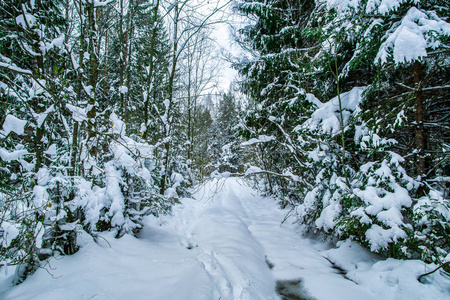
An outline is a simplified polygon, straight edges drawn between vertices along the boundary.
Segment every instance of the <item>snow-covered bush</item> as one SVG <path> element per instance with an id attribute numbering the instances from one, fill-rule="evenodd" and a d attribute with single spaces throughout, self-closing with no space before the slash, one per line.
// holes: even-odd
<path id="1" fill-rule="evenodd" d="M 1 205 L 0 228 L 0 262 L 1 266 L 8 265 L 18 265 L 16 275 L 14 281 L 16 284 L 20 283 L 30 274 L 37 270 L 40 265 L 38 257 L 38 252 L 41 244 L 43 231 L 41 222 L 36 217 L 40 215 L 35 211 L 31 201 L 32 197 L 31 193 L 23 194 L 2 194 L 0 196 Z"/>
<path id="2" fill-rule="evenodd" d="M 154 166 L 153 147 L 146 143 L 136 142 L 125 135 L 125 124 L 114 114 L 110 115 L 110 125 L 103 136 L 101 143 L 108 145 L 99 149 L 97 159 L 82 151 L 80 157 L 85 157 L 85 164 L 76 168 L 86 174 L 69 176 L 70 152 L 66 143 L 53 144 L 43 153 L 47 163 L 35 172 L 28 162 L 30 156 L 28 151 L 19 145 L 12 149 L 6 142 L 5 148 L 0 148 L 2 171 L 6 176 L 1 178 L 0 203 L 1 211 L 0 260 L 2 264 L 20 265 L 17 269 L 17 284 L 42 265 L 40 261 L 57 254 L 64 255 L 73 254 L 78 250 L 77 233 L 82 228 L 95 236 L 97 231 L 116 230 L 118 238 L 126 233 L 137 234 L 142 225 L 142 217 L 151 213 L 157 214 L 167 212 L 173 203 L 172 198 L 160 196 L 157 186 L 159 178 Z M 5 131 L 16 123 L 24 127 L 25 123 L 8 121 L 0 133 L 5 138 Z M 181 175 L 173 179 L 179 186 L 183 180 Z M 17 125 L 14 130 L 23 133 Z M 13 141 L 14 135 L 7 141 Z"/>
<path id="3" fill-rule="evenodd" d="M 397 258 L 420 258 L 429 262 L 441 262 L 449 252 L 447 244 L 449 212 L 448 208 L 449 202 L 436 190 L 429 186 L 429 195 L 419 199 L 415 198 L 418 190 L 423 184 L 409 176 L 403 166 L 405 159 L 400 155 L 392 150 L 398 144 L 396 140 L 381 137 L 371 129 L 373 119 L 366 123 L 367 113 L 360 108 L 366 95 L 372 93 L 372 87 L 365 94 L 362 88 L 355 88 L 332 99 L 326 103 L 315 102 L 317 109 L 305 123 L 296 129 L 303 134 L 308 131 L 309 140 L 316 144 L 316 148 L 308 153 L 310 167 L 317 174 L 303 200 L 298 203 L 296 209 L 299 221 L 309 225 L 309 228 L 322 231 L 328 237 L 342 239 L 351 238 L 374 252 Z M 389 128 L 394 131 L 404 125 L 401 119 Z M 342 145 L 342 134 L 348 142 Z"/>
<path id="4" fill-rule="evenodd" d="M 76 238 L 77 234 L 76 225 L 78 222 L 78 216 L 71 211 L 68 202 L 74 197 L 74 190 L 70 178 L 54 170 L 49 170 L 45 167 L 40 169 L 37 175 L 39 179 L 38 185 L 34 187 L 35 197 L 35 205 L 40 208 L 43 214 L 42 227 L 42 241 L 39 247 L 39 258 L 42 260 L 56 254 L 65 255 L 71 255 L 78 251 L 78 247 L 76 243 Z"/>
<path id="5" fill-rule="evenodd" d="M 379 160 L 362 165 L 352 178 L 351 184 L 352 188 L 347 194 L 343 201 L 344 213 L 337 221 L 337 228 L 336 232 L 339 237 L 344 239 L 350 237 L 364 245 L 374 252 L 385 253 L 395 257 L 405 257 L 410 256 L 409 250 L 398 245 L 408 244 L 409 234 L 413 229 L 410 219 L 413 201 L 410 195 L 410 191 L 417 187 L 417 183 L 408 176 L 399 163 L 404 160 L 395 153 L 389 152 Z"/>
<path id="6" fill-rule="evenodd" d="M 442 193 L 432 190 L 428 196 L 417 199 L 413 198 L 420 183 L 409 176 L 401 165 L 405 160 L 399 155 L 386 149 L 396 141 L 383 139 L 374 134 L 360 135 L 362 132 L 352 131 L 358 134 L 359 156 L 365 157 L 365 163 L 355 170 L 349 165 L 345 166 L 347 171 L 344 177 L 340 158 L 336 154 L 339 148 L 332 140 L 317 147 L 310 155 L 318 174 L 312 189 L 307 193 L 303 201 L 296 205 L 297 215 L 301 223 L 308 224 L 310 229 L 322 231 L 326 236 L 343 240 L 350 238 L 373 251 L 387 256 L 399 258 L 420 258 L 429 262 L 442 262 L 444 257 L 449 253 L 448 241 L 449 225 L 449 202 L 442 197 Z M 367 162 L 370 158 L 374 161 Z"/>
<path id="7" fill-rule="evenodd" d="M 110 116 L 110 122 L 108 152 L 113 155 L 107 156 L 109 160 L 96 166 L 102 166 L 95 182 L 79 177 L 75 182 L 75 196 L 70 205 L 73 213 L 80 209 L 84 216 L 82 223 L 87 231 L 93 233 L 112 229 L 117 230 L 117 238 L 127 233 L 137 234 L 142 227 L 142 217 L 148 214 L 167 211 L 167 207 L 160 204 L 167 200 L 158 194 L 157 187 L 158 175 L 155 168 L 153 153 L 154 147 L 146 143 L 138 142 L 126 136 L 126 130 L 125 123 L 113 112 Z"/>
<path id="8" fill-rule="evenodd" d="M 429 194 L 418 199 L 413 207 L 413 219 L 415 227 L 413 233 L 414 242 L 421 259 L 427 262 L 444 263 L 446 257 L 450 252 L 450 200 L 443 197 L 443 193 L 435 190 L 430 190 Z"/>

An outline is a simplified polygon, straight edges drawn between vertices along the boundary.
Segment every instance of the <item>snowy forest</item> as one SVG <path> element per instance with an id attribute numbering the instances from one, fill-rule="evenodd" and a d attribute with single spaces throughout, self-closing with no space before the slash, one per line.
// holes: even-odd
<path id="1" fill-rule="evenodd" d="M 341 277 L 359 287 L 372 285 L 368 272 L 365 277 L 334 257 L 345 250 L 344 257 L 398 266 L 398 278 L 412 273 L 411 293 L 427 288 L 426 294 L 409 294 L 403 298 L 377 292 L 332 298 L 322 295 L 305 279 L 303 288 L 312 294 L 301 298 L 282 294 L 286 287 L 267 283 L 270 292 L 251 292 L 248 276 L 234 278 L 223 262 L 220 269 L 229 273 L 227 285 L 218 279 L 211 294 L 159 296 L 138 295 L 136 299 L 292 299 L 443 299 L 450 295 L 450 2 L 446 0 L 243 0 L 222 1 L 182 0 L 0 0 L 0 273 L 0 299 L 82 299 L 64 294 L 32 295 L 26 284 L 33 278 L 53 273 L 51 262 L 90 253 L 92 247 L 127 247 L 132 254 L 145 236 L 152 247 L 165 241 L 153 227 L 180 231 L 188 236 L 180 242 L 184 251 L 200 251 L 201 243 L 214 243 L 200 261 L 211 277 L 222 276 L 211 260 L 221 245 L 211 233 L 215 229 L 219 239 L 240 235 L 224 229 L 233 227 L 232 206 L 242 221 L 252 216 L 272 218 L 278 236 L 262 235 L 260 243 L 266 250 L 278 243 L 280 251 L 261 252 L 262 266 L 279 279 L 292 279 L 286 266 L 298 259 L 297 255 L 280 254 L 289 247 L 276 237 L 297 232 L 291 245 L 301 245 L 306 237 L 331 248 L 324 251 L 327 264 L 343 273 Z M 213 32 L 217 26 L 225 26 L 238 53 L 221 51 Z M 200 210 L 214 200 L 196 204 L 200 192 L 223 202 L 204 222 Z M 220 82 L 224 65 L 230 65 L 238 74 L 226 88 Z M 182 274 L 193 281 L 183 285 L 197 285 L 196 277 L 187 272 Z M 402 281 L 388 277 L 386 287 Z M 244 236 L 234 246 L 244 248 Z M 22 288 L 29 294 L 9 294 Z M 222 223 L 213 228 L 219 218 L 228 218 Z"/>

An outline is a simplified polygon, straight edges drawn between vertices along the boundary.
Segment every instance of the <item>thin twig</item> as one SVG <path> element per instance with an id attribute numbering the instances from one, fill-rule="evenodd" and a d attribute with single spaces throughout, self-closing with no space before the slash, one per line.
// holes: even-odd
<path id="1" fill-rule="evenodd" d="M 421 275 L 417 278 L 418 281 L 422 283 L 421 279 L 424 277 L 434 273 L 441 268 L 446 267 L 450 267 L 450 261 L 446 261 L 448 262 L 442 264 L 438 267 L 432 271 L 429 272 Z"/>

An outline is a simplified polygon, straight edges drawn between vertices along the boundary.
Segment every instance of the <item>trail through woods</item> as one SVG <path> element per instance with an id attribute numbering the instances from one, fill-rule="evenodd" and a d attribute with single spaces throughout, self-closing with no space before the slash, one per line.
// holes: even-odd
<path id="1" fill-rule="evenodd" d="M 292 219 L 282 222 L 288 210 L 281 210 L 274 199 L 263 197 L 236 178 L 206 183 L 194 196 L 195 199 L 184 199 L 181 205 L 175 205 L 172 216 L 148 217 L 139 239 L 128 235 L 115 240 L 113 233 L 105 234 L 95 242 L 86 234 L 80 236 L 79 243 L 82 247 L 75 255 L 51 260 L 47 270 L 41 269 L 22 284 L 15 287 L 7 286 L 11 274 L 0 277 L 0 299 L 8 299 L 196 299 L 250 299 L 408 299 L 445 299 L 449 287 L 437 281 L 427 285 L 419 284 L 415 277 L 423 271 L 423 263 L 416 261 L 408 262 L 392 260 L 381 261 L 350 242 L 343 243 L 339 249 L 330 249 L 327 245 L 313 239 L 302 237 L 300 225 L 292 224 Z"/>

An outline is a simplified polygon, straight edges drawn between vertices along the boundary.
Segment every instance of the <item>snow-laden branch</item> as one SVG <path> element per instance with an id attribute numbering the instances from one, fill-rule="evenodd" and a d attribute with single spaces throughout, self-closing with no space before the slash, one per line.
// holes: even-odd
<path id="1" fill-rule="evenodd" d="M 219 173 L 217 170 L 212 173 L 210 177 L 218 179 L 224 178 L 235 177 L 248 177 L 257 175 L 266 174 L 284 178 L 290 180 L 294 182 L 300 182 L 300 177 L 288 171 L 287 171 L 283 173 L 279 173 L 271 171 L 264 170 L 260 168 L 255 166 L 250 166 L 244 173 L 234 172 L 236 173 L 229 172 L 225 172 Z"/>
<path id="2" fill-rule="evenodd" d="M 4 62 L 0 62 L 0 67 L 2 67 L 8 69 L 10 71 L 24 75 L 32 75 L 32 72 L 29 70 L 23 69 L 14 65 L 5 63 Z"/>
<path id="3" fill-rule="evenodd" d="M 259 134 L 258 138 L 253 138 L 245 142 L 241 143 L 241 146 L 246 146 L 255 144 L 259 143 L 263 143 L 275 140 L 275 137 L 272 136 L 260 135 Z"/>

